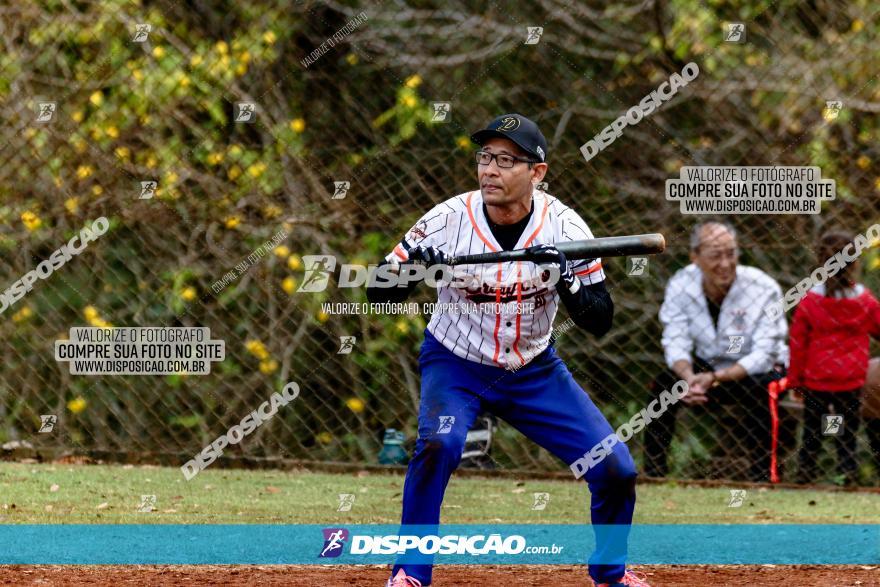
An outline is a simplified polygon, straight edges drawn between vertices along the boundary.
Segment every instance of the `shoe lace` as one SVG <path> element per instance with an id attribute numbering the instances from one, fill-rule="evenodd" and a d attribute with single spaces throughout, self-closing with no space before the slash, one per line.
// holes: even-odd
<path id="1" fill-rule="evenodd" d="M 421 582 L 417 579 L 413 577 L 406 576 L 399 579 L 395 579 L 392 583 L 392 587 L 422 587 Z"/>
<path id="2" fill-rule="evenodd" d="M 640 575 L 631 570 L 627 570 L 619 582 L 629 587 L 650 587 L 645 576 L 644 575 Z"/>

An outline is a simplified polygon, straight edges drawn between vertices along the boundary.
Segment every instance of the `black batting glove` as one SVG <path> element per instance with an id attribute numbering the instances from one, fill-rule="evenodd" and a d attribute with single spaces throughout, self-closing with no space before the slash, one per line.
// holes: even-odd
<path id="1" fill-rule="evenodd" d="M 427 266 L 442 264 L 447 264 L 448 257 L 444 252 L 433 246 L 427 247 L 420 245 L 408 250 L 408 260 L 404 263 L 417 264 L 421 264 Z"/>
<path id="2" fill-rule="evenodd" d="M 557 264 L 560 270 L 560 277 L 556 285 L 558 288 L 563 287 L 568 291 L 573 294 L 579 290 L 581 285 L 580 281 L 569 264 L 564 254 L 560 251 L 552 244 L 543 244 L 527 248 L 526 250 L 536 264 Z"/>

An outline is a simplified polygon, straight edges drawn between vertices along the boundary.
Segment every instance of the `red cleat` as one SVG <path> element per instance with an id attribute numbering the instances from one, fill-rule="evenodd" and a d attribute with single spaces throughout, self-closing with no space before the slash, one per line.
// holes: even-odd
<path id="1" fill-rule="evenodd" d="M 601 583 L 593 582 L 593 587 L 650 587 L 645 578 L 636 574 L 636 573 L 630 570 L 626 570 L 624 576 L 612 583 Z"/>
<path id="2" fill-rule="evenodd" d="M 392 578 L 389 578 L 386 584 L 386 587 L 422 587 L 422 583 L 418 580 L 412 577 L 407 576 L 403 569 L 399 569 L 397 575 Z"/>

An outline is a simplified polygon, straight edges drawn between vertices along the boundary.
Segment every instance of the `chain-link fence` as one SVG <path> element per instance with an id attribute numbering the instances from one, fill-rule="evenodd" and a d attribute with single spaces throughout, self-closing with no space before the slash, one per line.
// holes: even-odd
<path id="1" fill-rule="evenodd" d="M 877 7 L 868 2 L 612 2 L 592 7 L 580 2 L 490 3 L 479 10 L 466 3 L 223 3 L 104 1 L 86 4 L 57 1 L 1 7 L 0 99 L 2 106 L 0 278 L 8 303 L 0 321 L 3 375 L 0 384 L 0 439 L 63 452 L 170 456 L 181 464 L 293 380 L 301 395 L 225 455 L 376 464 L 385 428 L 401 429 L 412 443 L 419 397 L 418 350 L 428 316 L 337 315 L 323 311 L 325 302 L 366 302 L 364 288 L 301 292 L 304 255 L 326 254 L 348 263 L 377 263 L 431 205 L 477 187 L 469 134 L 502 112 L 519 112 L 537 121 L 549 141 L 548 191 L 575 209 L 598 236 L 661 232 L 670 246 L 637 277 L 622 257 L 603 262 L 616 308 L 613 330 L 599 340 L 574 328 L 555 342 L 571 371 L 616 427 L 652 399 L 649 383 L 665 369 L 658 313 L 668 279 L 689 262 L 688 233 L 697 219 L 664 198 L 664 184 L 685 166 L 812 165 L 836 182 L 836 198 L 817 215 L 730 215 L 739 235 L 740 263 L 763 269 L 786 290 L 812 272 L 815 239 L 830 226 L 861 233 L 880 219 L 876 112 L 880 109 Z M 226 357 L 206 376 L 79 376 L 54 358 L 54 341 L 67 337 L 70 327 L 85 326 L 204 326 L 225 343 Z M 683 410 L 670 451 L 670 474 L 689 477 L 742 476 L 747 468 L 742 436 L 726 438 L 724 418 L 738 420 L 744 408 L 735 404 Z M 657 106 L 588 161 L 579 148 L 693 61 L 700 74 L 687 85 L 653 99 Z M 559 470 L 560 463 L 502 423 L 492 441 L 491 460 L 500 469 Z M 98 217 L 109 218 L 110 229 L 19 296 L 9 288 Z M 780 464 L 784 479 L 793 479 L 799 408 L 785 400 L 780 409 Z M 862 254 L 864 283 L 877 292 L 880 260 L 876 247 Z M 42 415 L 58 416 L 52 432 L 40 432 Z M 430 302 L 434 293 L 421 285 L 412 301 Z M 351 353 L 340 355 L 341 337 L 353 337 Z M 629 442 L 640 463 L 643 434 Z M 860 461 L 871 456 L 860 434 Z"/>

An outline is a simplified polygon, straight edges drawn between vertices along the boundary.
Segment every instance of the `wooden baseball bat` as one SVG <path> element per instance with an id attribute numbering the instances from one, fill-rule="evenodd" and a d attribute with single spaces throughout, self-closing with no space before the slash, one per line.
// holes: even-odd
<path id="1" fill-rule="evenodd" d="M 570 260 L 591 259 L 602 257 L 614 257 L 661 253 L 666 249 L 665 239 L 661 233 L 607 237 L 584 240 L 555 243 L 556 248 Z M 502 251 L 460 256 L 452 256 L 447 259 L 446 264 L 451 265 L 476 264 L 512 261 L 530 261 L 534 260 L 526 248 L 509 251 Z"/>

